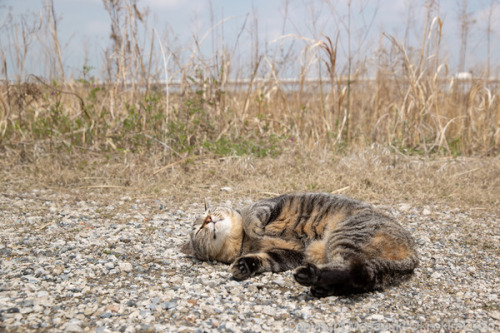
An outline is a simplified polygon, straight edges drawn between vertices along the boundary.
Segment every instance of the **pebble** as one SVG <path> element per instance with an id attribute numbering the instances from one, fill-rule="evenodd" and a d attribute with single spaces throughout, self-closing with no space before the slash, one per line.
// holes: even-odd
<path id="1" fill-rule="evenodd" d="M 184 331 L 256 332 L 267 331 L 286 332 L 331 331 L 333 326 L 340 331 L 372 331 L 389 332 L 407 328 L 414 330 L 431 330 L 438 325 L 442 331 L 499 331 L 500 313 L 498 309 L 498 216 L 493 212 L 484 212 L 479 216 L 445 206 L 429 205 L 419 209 L 408 204 L 396 205 L 392 210 L 402 224 L 406 224 L 416 238 L 422 262 L 411 281 L 385 291 L 365 295 L 316 299 L 309 294 L 308 289 L 295 283 L 292 272 L 262 274 L 241 282 L 232 280 L 228 265 L 212 262 L 200 262 L 181 253 L 178 248 L 186 241 L 191 222 L 200 211 L 200 205 L 180 208 L 158 200 L 150 201 L 123 196 L 115 201 L 96 196 L 90 201 L 69 199 L 65 194 L 45 190 L 36 193 L 47 200 L 29 199 L 35 194 L 25 193 L 0 197 L 0 207 L 22 207 L 22 209 L 0 209 L 0 330 L 12 331 L 89 332 Z M 53 222 L 42 230 L 36 225 Z M 38 212 L 44 212 L 43 223 Z"/>
<path id="2" fill-rule="evenodd" d="M 71 319 L 68 323 L 66 327 L 66 332 L 81 332 L 82 330 L 81 325 L 81 321 L 78 319 Z"/>
<path id="3" fill-rule="evenodd" d="M 121 263 L 119 263 L 119 267 L 122 272 L 130 272 L 134 269 L 133 268 L 132 264 L 125 262 Z"/>
<path id="4" fill-rule="evenodd" d="M 412 207 L 410 204 L 406 203 L 402 204 L 400 204 L 398 208 L 399 208 L 399 211 L 405 213 L 409 211 Z"/>
<path id="5" fill-rule="evenodd" d="M 378 314 L 374 314 L 369 316 L 365 319 L 372 320 L 380 321 L 385 319 L 386 318 L 382 315 Z"/>
<path id="6" fill-rule="evenodd" d="M 174 309 L 177 305 L 177 303 L 172 301 L 168 301 L 170 302 L 166 302 L 162 304 L 161 305 L 162 309 L 167 310 Z"/>

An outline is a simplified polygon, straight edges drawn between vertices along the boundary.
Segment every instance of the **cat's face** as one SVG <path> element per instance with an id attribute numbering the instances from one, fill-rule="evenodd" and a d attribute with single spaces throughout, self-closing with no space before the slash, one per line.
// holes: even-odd
<path id="1" fill-rule="evenodd" d="M 193 253 L 199 260 L 216 260 L 224 262 L 231 262 L 239 252 L 241 246 L 242 236 L 242 220 L 241 216 L 237 211 L 227 207 L 218 207 L 214 209 L 209 209 L 199 218 L 194 221 L 190 235 L 190 245 Z"/>

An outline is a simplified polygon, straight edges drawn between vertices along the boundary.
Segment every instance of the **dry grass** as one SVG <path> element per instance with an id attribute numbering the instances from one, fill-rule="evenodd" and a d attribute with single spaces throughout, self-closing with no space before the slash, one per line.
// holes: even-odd
<path id="1" fill-rule="evenodd" d="M 2 192 L 14 191 L 19 192 L 45 188 L 76 193 L 81 196 L 91 198 L 97 194 L 113 194 L 114 201 L 126 194 L 134 198 L 138 197 L 172 201 L 180 205 L 203 202 L 203 198 L 209 198 L 216 203 L 234 199 L 255 199 L 285 192 L 318 191 L 344 194 L 377 204 L 388 205 L 407 203 L 418 206 L 441 204 L 464 209 L 484 209 L 498 211 L 500 194 L 500 160 L 496 158 L 442 158 L 410 157 L 381 148 L 372 148 L 342 155 L 325 152 L 302 153 L 295 151 L 290 151 L 273 158 L 199 156 L 195 158 L 181 159 L 176 163 L 165 163 L 161 155 L 114 154 L 107 156 L 92 153 L 78 154 L 44 155 L 32 160 L 16 151 L 2 154 L 0 181 Z M 231 192 L 220 191 L 222 187 L 231 187 Z"/>
<path id="2" fill-rule="evenodd" d="M 110 45 L 105 54 L 104 75 L 93 77 L 93 69 L 83 64 L 80 77 L 71 80 L 62 66 L 53 2 L 48 0 L 46 12 L 31 27 L 11 18 L 0 32 L 13 36 L 14 47 L 2 47 L 2 73 L 5 79 L 0 87 L 0 165 L 3 190 L 42 187 L 123 193 L 154 197 L 175 196 L 183 202 L 208 196 L 220 198 L 253 197 L 292 191 L 322 191 L 343 193 L 373 202 L 387 203 L 408 202 L 419 204 L 441 203 L 495 209 L 499 199 L 500 93 L 498 82 L 483 74 L 466 81 L 453 79 L 447 72 L 449 66 L 440 58 L 443 23 L 428 5 L 421 45 L 413 48 L 389 35 L 381 35 L 380 49 L 371 57 L 378 60 L 372 74 L 368 74 L 366 58 L 356 57 L 362 50 L 355 51 L 350 7 L 344 32 L 314 39 L 288 34 L 269 45 L 269 51 L 260 50 L 255 16 L 251 27 L 243 26 L 234 45 L 228 45 L 224 38 L 224 20 L 214 24 L 203 37 L 194 36 L 192 49 L 176 53 L 166 39 L 148 25 L 148 13 L 139 9 L 135 2 L 103 1 L 112 21 Z M 43 54 L 50 72 L 42 79 L 26 73 L 26 63 L 34 40 L 50 45 L 54 54 Z M 249 31 L 254 54 L 237 68 L 236 52 L 244 42 L 238 40 L 244 29 Z M 291 66 L 297 69 L 292 87 L 279 79 L 281 73 Z M 342 43 L 348 46 L 346 69 L 339 65 L 338 45 Z M 200 46 L 210 34 L 214 54 L 202 54 Z M 222 186 L 232 187 L 233 193 L 219 192 Z M 289 48 L 283 57 L 275 56 Z M 15 59 L 15 66 L 6 59 Z"/>

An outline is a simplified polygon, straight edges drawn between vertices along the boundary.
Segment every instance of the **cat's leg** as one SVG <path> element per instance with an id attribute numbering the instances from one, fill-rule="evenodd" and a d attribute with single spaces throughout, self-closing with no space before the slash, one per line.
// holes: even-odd
<path id="1" fill-rule="evenodd" d="M 355 262 L 348 264 L 331 264 L 320 266 L 309 263 L 297 269 L 294 275 L 296 281 L 302 285 L 311 287 L 310 291 L 314 297 L 322 297 L 336 295 L 345 295 L 363 292 L 373 289 L 373 277 L 370 276 L 363 263 L 359 262 Z"/>
<path id="2" fill-rule="evenodd" d="M 341 286 L 348 284 L 351 278 L 349 270 L 346 268 L 346 264 L 342 258 L 338 257 L 337 264 L 331 264 L 330 259 L 327 254 L 327 240 L 318 240 L 309 244 L 305 250 L 305 264 L 297 269 L 294 275 L 296 281 L 305 286 L 323 285 L 327 281 L 334 281 L 335 286 L 332 285 L 330 289 L 334 289 L 339 290 Z"/>
<path id="3" fill-rule="evenodd" d="M 358 232 L 346 227 L 347 231 L 329 238 L 324 250 L 327 257 L 327 263 L 320 262 L 313 260 L 308 256 L 307 264 L 297 269 L 294 275 L 297 282 L 303 285 L 311 287 L 311 292 L 314 296 L 321 297 L 333 295 L 343 295 L 366 292 L 377 290 L 382 290 L 389 286 L 397 284 L 409 278 L 418 264 L 418 256 L 410 239 L 406 239 L 406 234 L 403 230 L 379 228 L 364 230 L 358 225 Z"/>
<path id="4" fill-rule="evenodd" d="M 243 218 L 243 227 L 246 234 L 251 238 L 261 238 L 265 235 L 266 231 L 265 229 L 268 224 L 274 221 L 281 213 L 284 207 L 285 203 L 284 197 L 279 197 L 269 200 L 258 202 L 253 205 L 243 208 L 241 214 Z"/>
<path id="5" fill-rule="evenodd" d="M 243 224 L 244 232 L 251 238 L 261 238 L 264 236 L 265 232 L 265 226 L 261 219 L 258 216 L 258 215 L 253 212 L 243 218 Z"/>
<path id="6" fill-rule="evenodd" d="M 298 251 L 286 249 L 280 249 L 276 248 L 265 252 L 250 254 L 237 258 L 231 267 L 231 271 L 235 279 L 242 280 L 249 278 L 259 273 L 268 272 L 281 272 L 293 269 L 299 266 L 303 261 L 303 254 Z"/>
<path id="7" fill-rule="evenodd" d="M 274 249 L 269 251 L 250 254 L 237 258 L 231 267 L 231 271 L 235 279 L 242 280 L 249 278 L 257 274 L 265 272 L 281 272 L 296 268 L 298 266 L 302 263 L 303 259 L 302 253 L 293 250 L 283 249 Z"/>
<path id="8" fill-rule="evenodd" d="M 307 256 L 307 265 L 298 268 L 294 275 L 297 282 L 303 285 L 311 287 L 311 293 L 315 296 L 320 297 L 332 295 L 341 295 L 379 290 L 398 283 L 409 277 L 418 263 L 418 257 L 412 240 L 408 233 L 392 220 L 386 217 L 371 212 L 367 212 L 356 215 L 345 221 L 325 238 L 324 248 L 316 247 L 315 253 L 324 253 L 327 262 L 321 261 L 313 256 Z"/>
<path id="9" fill-rule="evenodd" d="M 312 295 L 318 297 L 323 297 L 335 295 L 346 295 L 373 291 L 382 290 L 389 286 L 398 284 L 410 278 L 418 262 L 418 258 L 409 258 L 399 261 L 376 259 L 372 260 L 354 259 L 345 264 L 330 264 L 323 266 L 317 266 L 313 264 L 308 264 L 297 269 L 294 275 L 296 281 L 303 285 L 311 287 L 310 290 Z"/>
<path id="10" fill-rule="evenodd" d="M 286 241 L 280 239 L 266 238 L 262 240 L 262 252 L 248 254 L 240 257 L 235 260 L 231 267 L 231 271 L 235 279 L 239 280 L 243 280 L 262 272 L 280 272 L 293 269 L 304 263 L 304 252 L 302 247 L 299 243 Z"/>

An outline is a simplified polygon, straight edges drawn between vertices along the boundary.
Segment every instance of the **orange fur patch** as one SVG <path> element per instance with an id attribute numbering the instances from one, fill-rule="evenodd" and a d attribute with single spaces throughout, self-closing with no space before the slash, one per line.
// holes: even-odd
<path id="1" fill-rule="evenodd" d="M 376 234 L 364 249 L 368 254 L 385 260 L 401 260 L 406 258 L 410 255 L 410 251 L 407 246 L 396 241 L 388 235 L 382 232 Z"/>
<path id="2" fill-rule="evenodd" d="M 266 233 L 271 234 L 279 234 L 282 230 L 287 228 L 288 222 L 290 220 L 280 219 L 279 219 L 268 225 L 265 229 Z"/>
<path id="3" fill-rule="evenodd" d="M 297 241 L 292 241 L 276 238 L 269 237 L 265 237 L 262 241 L 261 245 L 262 247 L 262 251 L 264 252 L 271 249 L 286 249 L 293 250 L 302 251 L 302 247 L 300 243 Z"/>
<path id="4" fill-rule="evenodd" d="M 314 241 L 307 247 L 305 252 L 306 262 L 311 263 L 318 265 L 326 264 L 327 262 L 326 251 L 326 246 L 325 241 Z"/>
<path id="5" fill-rule="evenodd" d="M 346 214 L 342 211 L 338 211 L 340 212 L 335 212 L 333 215 L 327 216 L 324 220 L 318 227 L 322 228 L 317 231 L 320 231 L 327 230 L 330 232 L 336 229 L 338 224 L 346 219 Z"/>

